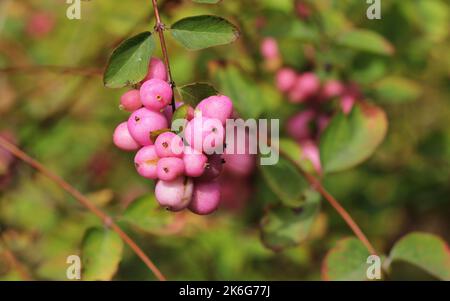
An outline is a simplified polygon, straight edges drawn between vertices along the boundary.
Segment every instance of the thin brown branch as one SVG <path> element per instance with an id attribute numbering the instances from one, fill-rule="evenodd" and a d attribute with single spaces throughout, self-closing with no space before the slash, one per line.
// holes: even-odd
<path id="1" fill-rule="evenodd" d="M 166 280 L 166 278 L 151 260 L 133 240 L 114 222 L 112 218 L 100 209 L 98 208 L 88 199 L 75 188 L 60 177 L 49 170 L 45 166 L 28 155 L 13 144 L 12 144 L 0 136 L 0 146 L 8 151 L 15 156 L 31 166 L 46 176 L 71 195 L 82 205 L 103 221 L 103 223 L 117 233 L 121 238 L 148 267 L 159 280 Z"/>
<path id="2" fill-rule="evenodd" d="M 0 235 L 0 244 L 1 244 L 3 248 L 3 252 L 7 260 L 13 269 L 15 269 L 22 279 L 27 281 L 32 280 L 32 278 L 27 269 L 17 258 L 13 252 L 10 249 L 5 239 L 1 233 Z"/>
<path id="3" fill-rule="evenodd" d="M 328 201 L 328 202 L 337 212 L 344 220 L 357 237 L 364 245 L 366 247 L 370 254 L 376 255 L 377 253 L 375 249 L 359 226 L 354 220 L 344 207 L 340 204 L 338 200 L 331 195 L 323 186 L 321 182 L 315 177 L 304 170 L 299 164 L 283 151 L 279 150 L 281 155 L 287 160 L 291 162 L 300 173 L 304 176 L 311 186 L 314 189 L 321 194 L 324 199 Z"/>
<path id="4" fill-rule="evenodd" d="M 162 23 L 158 7 L 157 0 L 152 0 L 152 3 L 154 11 L 156 22 L 154 29 L 158 32 L 163 58 L 166 68 L 168 76 L 168 81 L 172 88 L 173 90 L 175 87 L 175 83 L 172 76 L 170 65 L 169 57 L 165 40 L 164 33 L 165 27 L 164 23 Z M 176 109 L 175 99 L 173 95 L 171 103 L 173 113 Z"/>
<path id="5" fill-rule="evenodd" d="M 98 68 L 73 67 L 62 66 L 45 65 L 38 65 L 34 66 L 15 66 L 0 68 L 0 74 L 5 73 L 3 74 L 24 73 L 31 73 L 52 72 L 62 74 L 74 75 L 87 76 L 92 76 L 94 77 L 102 75 L 102 70 Z"/>

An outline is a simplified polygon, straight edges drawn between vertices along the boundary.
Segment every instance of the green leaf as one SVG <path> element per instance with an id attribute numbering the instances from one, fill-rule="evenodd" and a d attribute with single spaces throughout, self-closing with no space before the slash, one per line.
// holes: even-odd
<path id="1" fill-rule="evenodd" d="M 81 254 L 83 271 L 82 278 L 83 280 L 92 281 L 99 280 L 104 281 L 111 280 L 118 268 L 119 263 L 121 260 L 123 248 L 123 243 L 120 237 L 114 232 L 108 229 L 96 227 L 98 228 L 90 228 L 86 233 L 83 242 Z"/>
<path id="2" fill-rule="evenodd" d="M 121 220 L 126 222 L 142 231 L 153 234 L 157 234 L 160 230 L 165 228 L 172 223 L 173 223 L 175 215 L 172 213 L 168 212 L 158 205 L 154 195 L 147 195 L 137 199 L 131 203 L 125 211 L 121 218 Z"/>
<path id="3" fill-rule="evenodd" d="M 174 38 L 185 47 L 190 50 L 197 50 L 219 45 L 228 44 L 236 40 L 239 36 L 239 32 L 238 28 L 228 21 L 220 17 L 209 15 L 200 15 L 181 19 L 171 26 L 171 32 Z"/>
<path id="4" fill-rule="evenodd" d="M 356 238 L 347 238 L 339 241 L 334 248 L 331 249 L 326 256 L 322 264 L 322 279 L 334 281 L 357 281 L 368 280 L 366 275 L 368 266 L 367 259 L 370 255 L 364 245 Z"/>
<path id="5" fill-rule="evenodd" d="M 205 83 L 195 83 L 182 86 L 177 88 L 177 89 L 184 103 L 190 105 L 194 107 L 201 101 L 206 98 L 218 94 L 218 92 L 212 85 Z"/>
<path id="6" fill-rule="evenodd" d="M 302 205 L 305 199 L 304 192 L 308 185 L 302 174 L 300 173 L 292 163 L 285 158 L 280 156 L 279 161 L 273 165 L 261 165 L 261 172 L 267 184 L 280 199 L 283 204 L 287 206 L 296 208 Z"/>
<path id="7" fill-rule="evenodd" d="M 244 119 L 254 118 L 258 118 L 261 113 L 263 112 L 264 108 L 261 104 L 261 99 L 262 95 L 257 83 L 252 81 L 249 77 L 245 76 L 242 71 L 233 65 L 228 65 L 226 66 L 217 66 L 214 75 L 217 82 L 220 87 L 220 91 L 225 95 L 229 96 L 233 102 L 234 107 L 238 112 L 240 117 Z"/>
<path id="8" fill-rule="evenodd" d="M 395 49 L 391 43 L 382 36 L 377 33 L 373 31 L 365 30 L 353 30 L 345 33 L 339 36 L 336 41 L 338 45 L 351 48 L 356 50 L 374 53 L 384 55 L 392 55 L 395 51 Z"/>
<path id="9" fill-rule="evenodd" d="M 221 1 L 223 0 L 191 0 L 194 2 L 202 4 L 216 4 L 220 2 Z"/>
<path id="10" fill-rule="evenodd" d="M 103 79 L 105 86 L 109 88 L 120 88 L 138 83 L 144 79 L 148 71 L 148 67 L 155 45 L 153 38 L 150 32 L 143 32 L 121 43 L 113 52 L 109 60 Z"/>
<path id="11" fill-rule="evenodd" d="M 400 102 L 404 102 L 417 99 L 421 92 L 420 86 L 414 82 L 410 80 L 401 77 L 393 76 L 384 78 L 375 84 L 375 91 L 377 98 L 380 102 L 392 102 L 396 103 Z"/>
<path id="12" fill-rule="evenodd" d="M 351 113 L 347 116 L 342 112 L 334 117 L 322 135 L 320 141 L 320 155 L 324 173 L 338 172 L 348 169 L 357 165 L 370 157 L 383 140 L 387 132 L 388 122 L 385 113 L 381 108 L 365 103 L 361 104 L 355 105 Z"/>
<path id="13" fill-rule="evenodd" d="M 398 261 L 403 261 L 414 265 L 426 271 L 432 275 L 442 280 L 449 281 L 450 279 L 450 253 L 448 244 L 438 236 L 426 233 L 415 232 L 407 235 L 398 241 L 391 250 L 389 258 L 391 262 Z"/>
<path id="14" fill-rule="evenodd" d="M 262 234 L 262 240 L 265 246 L 275 251 L 280 251 L 286 248 L 293 247 L 304 241 L 307 237 L 311 229 L 311 227 L 320 209 L 320 196 L 317 192 L 310 190 L 304 193 L 306 194 L 305 202 L 300 208 L 294 209 L 279 205 L 279 206 L 269 209 L 264 216 L 261 222 Z"/>

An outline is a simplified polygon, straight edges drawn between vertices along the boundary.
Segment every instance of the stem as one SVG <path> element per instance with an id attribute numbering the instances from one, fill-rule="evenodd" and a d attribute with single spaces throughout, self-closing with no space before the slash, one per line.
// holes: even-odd
<path id="1" fill-rule="evenodd" d="M 160 43 L 164 61 L 166 68 L 168 76 L 168 81 L 172 88 L 173 91 L 175 87 L 175 81 L 174 83 L 173 79 L 170 66 L 169 57 L 165 40 L 164 33 L 165 27 L 164 23 L 162 23 L 158 8 L 157 0 L 152 0 L 152 3 L 154 11 L 156 22 L 154 29 L 158 32 Z M 174 95 L 173 95 L 171 103 L 173 113 L 176 109 L 175 99 Z"/>
<path id="2" fill-rule="evenodd" d="M 100 209 L 98 208 L 88 199 L 75 188 L 60 177 L 49 170 L 45 166 L 28 155 L 13 144 L 1 137 L 0 138 L 0 147 L 2 147 L 18 158 L 31 166 L 46 176 L 71 195 L 82 205 L 103 221 L 103 223 L 117 233 L 121 238 L 148 267 L 158 279 L 162 281 L 166 280 L 165 276 L 160 271 L 155 265 L 136 243 L 114 222 L 112 218 Z"/>
<path id="3" fill-rule="evenodd" d="M 31 276 L 27 270 L 17 258 L 14 254 L 9 248 L 7 244 L 6 240 L 3 236 L 3 234 L 0 234 L 0 244 L 2 245 L 5 257 L 9 261 L 11 265 L 17 272 L 23 280 L 32 280 Z"/>
<path id="4" fill-rule="evenodd" d="M 42 65 L 38 65 L 36 66 L 15 66 L 3 68 L 0 68 L 0 74 L 3 73 L 8 74 L 13 73 L 24 72 L 28 73 L 47 72 L 55 72 L 65 74 L 77 75 L 88 76 L 101 76 L 103 70 L 95 68 L 71 67 L 64 66 Z"/>
<path id="5" fill-rule="evenodd" d="M 287 160 L 291 162 L 295 167 L 306 179 L 315 190 L 320 193 L 337 212 L 344 220 L 357 237 L 364 245 L 366 247 L 370 254 L 377 255 L 377 252 L 364 233 L 345 208 L 340 205 L 339 201 L 335 198 L 324 188 L 322 184 L 317 178 L 310 174 L 305 171 L 296 161 L 292 159 L 285 153 L 279 150 L 281 155 Z"/>

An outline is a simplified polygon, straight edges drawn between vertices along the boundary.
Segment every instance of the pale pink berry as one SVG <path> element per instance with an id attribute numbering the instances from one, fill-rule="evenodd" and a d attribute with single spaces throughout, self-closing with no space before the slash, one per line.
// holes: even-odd
<path id="1" fill-rule="evenodd" d="M 353 95 L 349 94 L 346 94 L 348 95 L 344 95 L 341 99 L 341 102 L 340 102 L 342 110 L 345 114 L 349 114 L 351 111 L 356 101 L 355 97 Z"/>
<path id="2" fill-rule="evenodd" d="M 152 145 L 154 141 L 151 141 L 151 133 L 168 127 L 168 123 L 165 117 L 162 113 L 152 111 L 145 108 L 141 108 L 132 113 L 127 123 L 129 132 L 134 139 L 140 144 L 144 146 L 147 145 Z"/>
<path id="3" fill-rule="evenodd" d="M 132 112 L 142 107 L 142 104 L 140 98 L 140 94 L 139 90 L 134 89 L 129 91 L 122 95 L 120 103 L 120 107 L 125 110 L 131 112 Z"/>
<path id="4" fill-rule="evenodd" d="M 306 110 L 308 111 L 303 111 L 298 113 L 292 117 L 287 121 L 286 128 L 288 134 L 293 138 L 299 141 L 311 138 L 312 132 L 311 128 L 316 115 L 314 111 L 310 110 Z"/>
<path id="5" fill-rule="evenodd" d="M 322 96 L 326 99 L 333 98 L 340 96 L 344 91 L 344 87 L 342 83 L 340 81 L 336 80 L 329 80 L 324 84 L 322 92 Z"/>
<path id="6" fill-rule="evenodd" d="M 201 112 L 203 117 L 218 119 L 221 123 L 225 125 L 227 119 L 231 118 L 233 111 L 233 104 L 230 98 L 226 96 L 222 95 L 217 95 L 215 96 L 211 96 L 203 100 L 197 105 L 196 110 Z"/>
<path id="7" fill-rule="evenodd" d="M 208 155 L 208 160 L 206 164 L 204 172 L 198 180 L 205 181 L 209 181 L 218 177 L 222 171 L 223 169 L 224 161 L 221 155 L 217 154 L 213 154 L 209 156 Z"/>
<path id="8" fill-rule="evenodd" d="M 267 37 L 262 40 L 260 50 L 261 54 L 264 58 L 269 60 L 276 59 L 279 57 L 279 50 L 277 41 L 273 38 L 271 37 Z"/>
<path id="9" fill-rule="evenodd" d="M 127 122 L 121 122 L 116 128 L 113 135 L 113 141 L 116 146 L 121 149 L 126 151 L 130 151 L 137 150 L 140 146 L 138 142 L 131 136 L 129 131 L 128 129 Z"/>
<path id="10" fill-rule="evenodd" d="M 177 212 L 187 208 L 190 203 L 192 199 L 193 191 L 194 187 L 192 179 L 185 177 L 179 177 L 172 181 L 159 180 L 156 185 L 155 190 L 155 196 L 159 204 L 169 210 Z"/>
<path id="11" fill-rule="evenodd" d="M 151 79 L 159 79 L 164 81 L 168 81 L 167 70 L 163 61 L 157 58 L 151 58 L 149 65 L 149 68 L 148 73 L 144 81 L 147 81 Z"/>
<path id="12" fill-rule="evenodd" d="M 278 71 L 276 75 L 276 85 L 278 89 L 282 92 L 288 92 L 294 85 L 297 79 L 297 75 L 295 71 L 293 69 L 289 68 L 283 68 Z"/>
<path id="13" fill-rule="evenodd" d="M 135 166 L 139 174 L 144 177 L 150 179 L 157 179 L 157 166 L 159 159 L 155 150 L 155 146 L 149 145 L 150 146 L 145 146 L 140 149 L 136 154 L 134 160 Z"/>
<path id="14" fill-rule="evenodd" d="M 318 78 L 314 73 L 310 72 L 306 72 L 298 76 L 297 80 L 291 90 L 290 97 L 291 102 L 295 103 L 299 103 L 304 101 L 318 93 L 320 88 L 320 82 Z"/>
<path id="15" fill-rule="evenodd" d="M 194 190 L 192 200 L 188 208 L 194 213 L 201 215 L 207 215 L 212 213 L 219 207 L 220 201 L 220 185 L 215 181 L 211 181 L 207 182 L 195 182 L 194 186 Z"/>
<path id="16" fill-rule="evenodd" d="M 196 150 L 210 154 L 221 151 L 223 146 L 225 135 L 225 130 L 220 120 L 216 119 L 201 117 L 196 117 L 187 123 L 185 131 L 185 137 L 190 146 Z"/>
<path id="17" fill-rule="evenodd" d="M 184 169 L 184 163 L 182 159 L 173 157 L 168 157 L 170 158 L 161 158 L 158 162 L 157 166 L 157 170 L 158 178 L 165 181 L 170 181 L 174 180 L 180 176 L 184 174 L 185 167 Z"/>
<path id="18" fill-rule="evenodd" d="M 159 111 L 171 103 L 173 92 L 171 86 L 166 82 L 162 80 L 158 79 L 151 79 L 145 82 L 144 82 L 140 89 L 140 95 L 142 103 L 147 109 L 155 111 Z"/>
<path id="19" fill-rule="evenodd" d="M 317 146 L 317 144 L 310 140 L 305 140 L 300 143 L 302 150 L 302 155 L 301 159 L 305 159 L 309 160 L 312 164 L 315 170 L 319 173 L 321 172 L 321 166 L 319 150 Z"/>
<path id="20" fill-rule="evenodd" d="M 208 161 L 208 157 L 201 152 L 195 150 L 188 146 L 188 147 L 185 148 L 185 152 L 183 158 L 184 163 L 185 167 L 185 174 L 190 177 L 199 177 L 204 173 L 206 165 Z"/>
<path id="21" fill-rule="evenodd" d="M 157 155 L 161 158 L 170 157 L 175 157 L 182 158 L 183 156 L 184 144 L 182 138 L 176 134 L 172 132 L 167 132 L 160 134 L 157 138 L 155 142 L 156 151 Z"/>

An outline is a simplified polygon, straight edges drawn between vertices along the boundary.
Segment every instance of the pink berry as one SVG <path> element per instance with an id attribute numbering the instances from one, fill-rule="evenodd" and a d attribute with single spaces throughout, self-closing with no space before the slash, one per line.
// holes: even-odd
<path id="1" fill-rule="evenodd" d="M 140 98 L 140 94 L 139 90 L 131 90 L 122 95 L 120 105 L 121 108 L 127 111 L 132 112 L 142 107 L 142 104 Z"/>
<path id="2" fill-rule="evenodd" d="M 248 179 L 232 175 L 222 174 L 219 178 L 220 189 L 221 197 L 221 207 L 224 207 L 229 210 L 238 211 L 244 208 L 244 207 L 251 196 L 251 185 L 248 180 Z"/>
<path id="3" fill-rule="evenodd" d="M 147 109 L 155 111 L 159 111 L 171 103 L 173 92 L 171 86 L 166 82 L 162 80 L 158 79 L 152 79 L 143 83 L 140 89 L 140 94 L 142 103 Z"/>
<path id="4" fill-rule="evenodd" d="M 167 72 L 165 65 L 163 61 L 157 58 L 151 58 L 149 65 L 149 68 L 148 73 L 144 81 L 147 81 L 151 79 L 159 79 L 165 81 L 166 83 L 168 79 Z"/>
<path id="5" fill-rule="evenodd" d="M 226 96 L 220 95 L 215 96 L 211 96 L 201 101 L 196 107 L 196 111 L 201 111 L 203 117 L 212 118 L 218 119 L 225 126 L 226 120 L 230 118 L 233 112 L 233 104 L 230 98 Z"/>
<path id="6" fill-rule="evenodd" d="M 261 54 L 264 58 L 269 60 L 276 59 L 279 57 L 279 50 L 277 41 L 273 38 L 269 37 L 268 38 L 264 38 L 261 44 L 260 50 Z"/>
<path id="7" fill-rule="evenodd" d="M 251 174 L 255 168 L 256 164 L 255 159 L 255 155 L 247 154 L 229 154 L 225 153 L 223 157 L 225 163 L 224 165 L 226 170 L 233 174 L 243 176 L 247 176 Z"/>
<path id="8" fill-rule="evenodd" d="M 225 162 L 224 169 L 234 175 L 241 176 L 246 176 L 250 175 L 256 166 L 256 156 L 257 146 L 253 145 L 251 147 L 250 143 L 257 143 L 256 134 L 257 133 L 251 134 L 244 128 L 236 128 L 234 134 L 234 141 L 231 141 L 231 136 L 227 136 L 227 146 L 224 153 L 223 158 Z"/>
<path id="9" fill-rule="evenodd" d="M 208 157 L 202 153 L 193 149 L 190 147 L 186 147 L 183 159 L 185 167 L 185 174 L 190 177 L 199 177 L 204 173 L 206 165 L 208 161 Z"/>
<path id="10" fill-rule="evenodd" d="M 168 127 L 168 123 L 165 117 L 162 113 L 152 111 L 145 108 L 141 108 L 132 113 L 127 123 L 129 132 L 134 139 L 140 144 L 144 146 L 154 144 L 151 140 L 151 132 L 163 129 Z"/>
<path id="11" fill-rule="evenodd" d="M 166 117 L 169 122 L 169 124 L 172 119 L 173 113 L 171 105 L 169 105 L 165 107 L 162 112 Z M 183 105 L 183 102 L 176 102 L 176 109 Z"/>
<path id="12" fill-rule="evenodd" d="M 157 138 L 155 142 L 156 151 L 157 155 L 161 158 L 170 157 L 175 157 L 182 158 L 183 154 L 184 146 L 182 138 L 176 134 L 172 132 L 167 132 L 160 134 Z"/>
<path id="13" fill-rule="evenodd" d="M 165 181 L 171 181 L 184 174 L 184 163 L 182 159 L 173 157 L 168 157 L 170 158 L 161 158 L 158 162 L 157 166 L 157 170 L 158 178 Z"/>
<path id="14" fill-rule="evenodd" d="M 329 80 L 324 84 L 322 92 L 322 96 L 326 99 L 333 98 L 340 96 L 343 92 L 344 91 L 344 87 L 342 83 L 340 81 L 336 80 Z"/>
<path id="15" fill-rule="evenodd" d="M 208 118 L 202 117 L 196 117 L 187 124 L 185 131 L 185 137 L 190 146 L 196 150 L 207 154 L 211 154 L 215 152 L 220 152 L 223 146 L 225 135 L 225 130 L 221 122 L 217 119 Z"/>
<path id="16" fill-rule="evenodd" d="M 185 177 L 178 177 L 176 180 L 170 181 L 159 180 L 156 185 L 155 190 L 155 195 L 157 200 L 160 205 L 168 209 L 168 210 L 177 212 L 187 208 L 192 199 L 193 191 L 194 187 L 192 179 Z"/>
<path id="17" fill-rule="evenodd" d="M 311 15 L 312 14 L 311 9 L 308 5 L 308 4 L 301 0 L 297 2 L 295 7 L 296 11 L 296 12 L 301 19 L 304 20 L 308 19 Z"/>
<path id="18" fill-rule="evenodd" d="M 280 70 L 279 70 L 276 75 L 276 85 L 278 89 L 282 92 L 287 92 L 293 87 L 295 83 L 297 78 L 297 74 L 296 73 L 293 69 L 289 68 L 284 68 Z"/>
<path id="19" fill-rule="evenodd" d="M 330 122 L 330 117 L 324 113 L 317 118 L 317 125 L 319 134 L 323 132 L 326 128 Z"/>
<path id="20" fill-rule="evenodd" d="M 319 151 L 317 144 L 310 140 L 306 140 L 301 142 L 302 152 L 302 159 L 306 159 L 309 160 L 312 164 L 315 170 L 319 173 L 321 172 L 321 165 Z"/>
<path id="21" fill-rule="evenodd" d="M 127 122 L 123 122 L 117 126 L 114 132 L 113 137 L 113 141 L 116 146 L 121 149 L 126 151 L 130 151 L 137 150 L 140 146 L 130 134 L 129 130 L 128 129 Z"/>
<path id="22" fill-rule="evenodd" d="M 209 156 L 208 155 L 208 160 L 203 173 L 199 179 L 197 180 L 202 181 L 209 181 L 218 177 L 222 171 L 224 162 L 222 156 L 218 154 L 213 154 Z"/>
<path id="23" fill-rule="evenodd" d="M 193 212 L 200 215 L 207 215 L 213 213 L 218 207 L 220 203 L 220 185 L 215 181 L 211 181 L 207 182 L 196 182 L 194 185 L 194 190 L 192 200 L 188 208 Z"/>
<path id="24" fill-rule="evenodd" d="M 55 25 L 55 21 L 53 16 L 46 12 L 37 12 L 32 15 L 28 22 L 26 26 L 26 30 L 29 36 L 36 38 L 42 38 L 49 34 L 53 29 Z"/>
<path id="25" fill-rule="evenodd" d="M 290 96 L 290 100 L 295 103 L 302 102 L 315 95 L 319 91 L 320 87 L 320 82 L 318 78 L 313 72 L 307 72 L 300 75 L 297 79 L 292 89 Z"/>
<path id="26" fill-rule="evenodd" d="M 353 95 L 347 94 L 348 95 L 344 95 L 341 99 L 341 102 L 340 102 L 342 110 L 345 114 L 349 114 L 351 111 L 356 101 L 355 97 Z"/>
<path id="27" fill-rule="evenodd" d="M 286 126 L 287 133 L 293 138 L 299 141 L 311 138 L 312 133 L 311 129 L 311 125 L 315 118 L 315 112 L 311 110 L 303 111 L 298 113 L 289 119 Z"/>
<path id="28" fill-rule="evenodd" d="M 155 146 L 149 145 L 150 146 L 145 146 L 140 149 L 136 154 L 134 160 L 135 166 L 139 174 L 144 177 L 150 179 L 157 179 L 157 166 L 159 159 L 155 150 Z"/>

